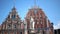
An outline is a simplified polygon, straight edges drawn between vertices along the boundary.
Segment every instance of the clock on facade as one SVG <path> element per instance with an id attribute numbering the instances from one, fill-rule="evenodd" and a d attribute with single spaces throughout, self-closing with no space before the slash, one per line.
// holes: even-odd
<path id="1" fill-rule="evenodd" d="M 37 12 L 36 8 L 34 11 L 35 15 Z"/>

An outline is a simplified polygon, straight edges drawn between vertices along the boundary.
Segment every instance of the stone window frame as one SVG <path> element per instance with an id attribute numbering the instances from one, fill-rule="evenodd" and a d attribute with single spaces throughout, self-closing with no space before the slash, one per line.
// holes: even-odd
<path id="1" fill-rule="evenodd" d="M 13 24 L 13 28 L 16 29 L 17 29 L 17 24 Z"/>
<path id="2" fill-rule="evenodd" d="M 8 29 L 11 29 L 12 27 L 12 25 L 10 24 L 8 24 Z"/>

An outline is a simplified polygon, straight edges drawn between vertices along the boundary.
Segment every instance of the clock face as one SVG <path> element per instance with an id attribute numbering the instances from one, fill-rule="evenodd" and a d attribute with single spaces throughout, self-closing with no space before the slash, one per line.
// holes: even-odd
<path id="1" fill-rule="evenodd" d="M 37 10 L 34 10 L 35 15 L 37 12 Z"/>

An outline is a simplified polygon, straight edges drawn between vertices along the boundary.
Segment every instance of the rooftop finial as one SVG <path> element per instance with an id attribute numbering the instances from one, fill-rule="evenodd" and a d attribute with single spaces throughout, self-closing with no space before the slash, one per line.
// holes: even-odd
<path id="1" fill-rule="evenodd" d="M 16 11 L 15 4 L 16 0 L 13 0 L 13 6 L 12 11 L 16 12 L 14 11 Z"/>
<path id="2" fill-rule="evenodd" d="M 15 5 L 16 0 L 13 0 L 13 6 L 12 10 L 16 10 Z"/>
<path id="3" fill-rule="evenodd" d="M 32 8 L 38 8 L 37 4 L 37 0 L 34 0 L 34 7 Z"/>

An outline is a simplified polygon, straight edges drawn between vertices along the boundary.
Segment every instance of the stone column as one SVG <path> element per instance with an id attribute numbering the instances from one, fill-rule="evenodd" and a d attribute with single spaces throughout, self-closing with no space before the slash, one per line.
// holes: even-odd
<path id="1" fill-rule="evenodd" d="M 46 29 L 47 33 L 48 34 L 49 34 L 49 28 L 48 30 L 49 25 L 48 18 L 46 16 L 47 26 L 47 31 Z"/>
<path id="2" fill-rule="evenodd" d="M 24 26 L 25 32 L 23 33 L 28 34 L 27 29 L 27 23 L 25 19 L 24 22 Z"/>

